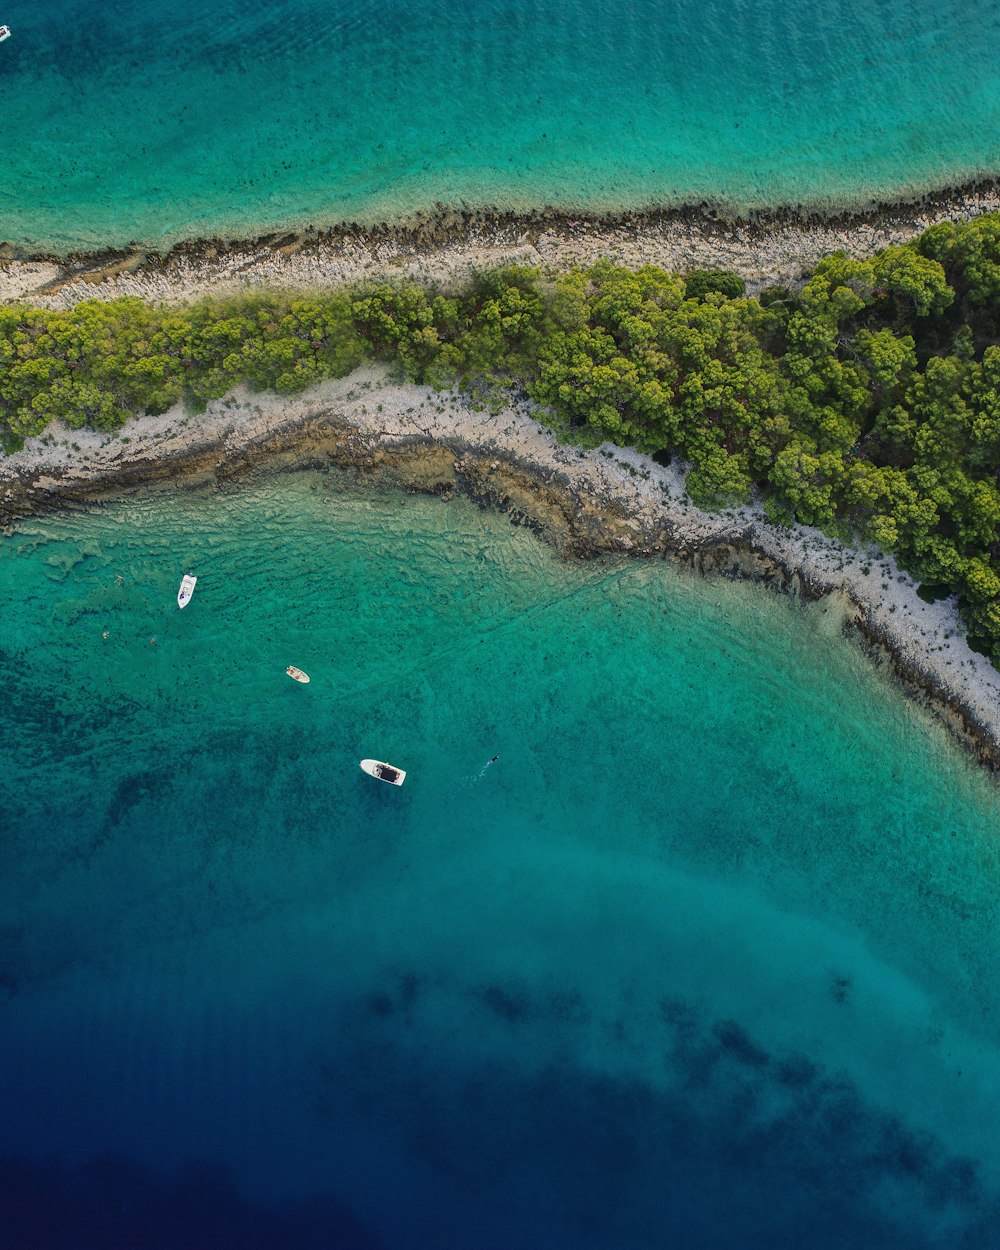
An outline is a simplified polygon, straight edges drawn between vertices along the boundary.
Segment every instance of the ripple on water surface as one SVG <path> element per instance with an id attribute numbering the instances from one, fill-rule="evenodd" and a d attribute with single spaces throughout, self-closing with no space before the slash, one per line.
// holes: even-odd
<path id="1" fill-rule="evenodd" d="M 998 1216 L 994 1113 L 998 1083 L 997 792 L 930 722 L 841 642 L 835 610 L 646 563 L 563 564 L 525 532 L 463 503 L 357 493 L 336 475 L 299 474 L 220 494 L 155 497 L 20 523 L 3 541 L 2 725 L 0 883 L 0 1200 L 37 1230 L 61 1212 L 79 1244 L 175 1245 L 207 1227 L 255 1230 L 261 1246 L 506 1247 L 710 1246 L 987 1247 Z M 364 778 L 356 761 L 371 754 L 408 768 L 401 791 Z M 200 578 L 190 606 L 174 606 L 182 572 Z M 130 1219 L 176 1238 L 130 1242 Z M 289 662 L 311 674 L 306 688 L 283 675 Z"/>
<path id="2" fill-rule="evenodd" d="M 282 0 L 177 0 L 169 6 L 140 0 L 110 9 L 91 0 L 9 1 L 3 15 L 15 32 L 0 50 L 0 97 L 9 144 L 0 194 L 0 238 L 30 246 L 68 250 L 231 233 L 254 235 L 276 226 L 379 221 L 442 203 L 527 208 L 551 204 L 579 210 L 720 202 L 745 209 L 782 205 L 857 206 L 995 174 L 1000 170 L 998 37 L 1000 10 L 992 0 L 865 0 L 766 0 L 753 5 L 725 0 L 571 0 Z"/>

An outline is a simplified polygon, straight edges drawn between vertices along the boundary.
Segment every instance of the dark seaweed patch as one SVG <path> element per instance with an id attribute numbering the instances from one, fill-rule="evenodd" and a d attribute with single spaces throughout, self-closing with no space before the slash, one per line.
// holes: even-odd
<path id="1" fill-rule="evenodd" d="M 124 821 L 133 810 L 142 804 L 165 797 L 173 788 L 174 776 L 172 772 L 165 770 L 147 770 L 128 775 L 118 783 L 107 811 L 105 824 L 110 829 L 116 827 Z"/>
<path id="2" fill-rule="evenodd" d="M 776 1063 L 775 1074 L 780 1083 L 793 1089 L 801 1089 L 817 1079 L 818 1071 L 816 1065 L 803 1055 L 793 1054 Z"/>
<path id="3" fill-rule="evenodd" d="M 367 1003 L 369 1011 L 373 1016 L 385 1018 L 395 1014 L 395 1005 L 391 997 L 383 992 L 374 992 L 367 997 Z"/>
<path id="4" fill-rule="evenodd" d="M 511 1023 L 522 1021 L 532 1014 L 530 1003 L 525 994 L 514 992 L 500 985 L 494 984 L 484 987 L 480 992 L 481 1000 L 492 1012 Z"/>
<path id="5" fill-rule="evenodd" d="M 477 998 L 493 1013 L 509 1023 L 518 1023 L 530 1020 L 538 1022 L 556 1022 L 562 1024 L 578 1024 L 587 1017 L 584 998 L 576 989 L 561 988 L 544 992 L 533 993 L 522 986 L 508 984 L 492 983 L 476 991 Z"/>
<path id="6" fill-rule="evenodd" d="M 396 975 L 392 984 L 372 990 L 366 997 L 365 1002 L 368 1014 L 373 1017 L 385 1019 L 411 1011 L 418 1001 L 421 988 L 420 978 L 411 972 Z"/>
<path id="7" fill-rule="evenodd" d="M 764 1050 L 754 1044 L 742 1028 L 732 1019 L 715 1024 L 713 1034 L 718 1040 L 722 1050 L 725 1054 L 743 1064 L 753 1067 L 764 1068 L 770 1063 L 770 1057 Z"/>

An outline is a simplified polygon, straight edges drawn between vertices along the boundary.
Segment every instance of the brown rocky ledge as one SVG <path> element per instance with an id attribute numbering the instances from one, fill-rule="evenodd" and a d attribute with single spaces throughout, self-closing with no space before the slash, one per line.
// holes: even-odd
<path id="1" fill-rule="evenodd" d="M 722 514 L 704 514 L 684 499 L 682 470 L 662 467 L 639 454 L 607 446 L 588 453 L 560 445 L 521 407 L 491 413 L 475 412 L 462 397 L 394 383 L 382 372 L 370 368 L 291 400 L 237 392 L 197 417 L 177 411 L 132 422 L 120 438 L 69 430 L 35 440 L 19 454 L 0 461 L 0 524 L 11 525 L 17 518 L 139 491 L 222 487 L 254 472 L 339 467 L 364 484 L 449 497 L 456 492 L 528 526 L 566 558 L 590 558 L 608 554 L 672 560 L 706 574 L 752 579 L 805 599 L 828 599 L 844 632 L 851 634 L 991 770 L 1000 768 L 1000 674 L 966 646 L 952 602 L 926 604 L 916 596 L 914 583 L 883 555 L 850 550 L 812 530 L 786 531 L 768 524 L 756 506 Z"/>

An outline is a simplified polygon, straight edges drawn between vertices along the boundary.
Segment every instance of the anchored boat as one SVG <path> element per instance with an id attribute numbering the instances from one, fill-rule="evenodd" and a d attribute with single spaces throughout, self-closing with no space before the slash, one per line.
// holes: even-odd
<path id="1" fill-rule="evenodd" d="M 183 609 L 190 601 L 197 581 L 197 577 L 192 575 L 185 575 L 182 579 L 179 589 L 177 599 L 179 608 Z"/>
<path id="2" fill-rule="evenodd" d="M 296 681 L 303 684 L 309 684 L 310 678 L 304 671 L 293 665 L 289 665 L 285 671 L 287 675 Z"/>
<path id="3" fill-rule="evenodd" d="M 369 775 L 385 782 L 398 786 L 402 785 L 406 775 L 405 771 L 383 762 L 371 759 L 362 759 L 360 763 L 360 768 Z"/>
<path id="4" fill-rule="evenodd" d="M 5 25 L 0 25 L 0 42 L 2 42 L 10 37 L 11 33 L 9 26 Z"/>

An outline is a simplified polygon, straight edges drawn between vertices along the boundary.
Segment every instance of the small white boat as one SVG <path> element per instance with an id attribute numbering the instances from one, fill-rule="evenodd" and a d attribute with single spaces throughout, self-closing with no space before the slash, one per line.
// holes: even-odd
<path id="1" fill-rule="evenodd" d="M 181 581 L 177 597 L 178 607 L 182 609 L 189 603 L 194 591 L 197 580 L 197 577 L 192 575 L 185 575 Z"/>
<path id="2" fill-rule="evenodd" d="M 360 768 L 369 775 L 390 784 L 401 786 L 407 773 L 384 762 L 371 759 L 362 759 L 360 763 Z"/>
<path id="3" fill-rule="evenodd" d="M 0 42 L 2 42 L 10 37 L 11 33 L 9 26 L 5 25 L 0 25 Z"/>
<path id="4" fill-rule="evenodd" d="M 304 684 L 309 684 L 311 678 L 304 671 L 293 665 L 289 665 L 285 671 L 286 675 L 298 682 Z"/>

